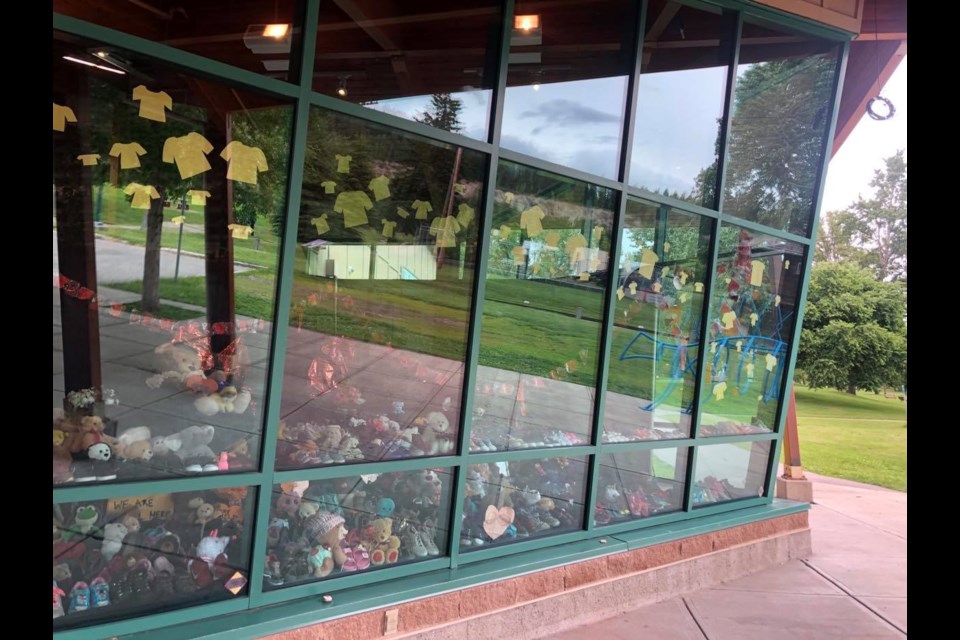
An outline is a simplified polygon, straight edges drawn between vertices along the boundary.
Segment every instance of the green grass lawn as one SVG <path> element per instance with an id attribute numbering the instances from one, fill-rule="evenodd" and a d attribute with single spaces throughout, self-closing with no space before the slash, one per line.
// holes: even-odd
<path id="1" fill-rule="evenodd" d="M 855 396 L 828 389 L 812 390 L 797 386 L 796 391 L 801 458 L 805 469 L 818 474 L 857 481 L 903 491 L 907 491 L 906 464 L 906 419 L 904 403 L 896 398 L 888 399 L 882 395 L 860 392 Z"/>

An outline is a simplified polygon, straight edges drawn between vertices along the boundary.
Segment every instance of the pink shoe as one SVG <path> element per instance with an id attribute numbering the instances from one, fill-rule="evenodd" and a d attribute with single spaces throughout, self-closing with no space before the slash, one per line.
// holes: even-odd
<path id="1" fill-rule="evenodd" d="M 364 570 L 370 567 L 371 561 L 368 553 L 363 547 L 357 547 L 354 551 L 354 557 L 356 564 L 358 570 Z"/>
<path id="2" fill-rule="evenodd" d="M 347 547 L 343 549 L 347 559 L 341 567 L 341 571 L 346 572 L 352 572 L 357 570 L 357 565 L 355 560 L 354 551 L 351 547 Z"/>

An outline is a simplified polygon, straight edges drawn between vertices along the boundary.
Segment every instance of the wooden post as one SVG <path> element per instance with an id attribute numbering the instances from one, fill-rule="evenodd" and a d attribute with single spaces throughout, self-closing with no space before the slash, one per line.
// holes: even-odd
<path id="1" fill-rule="evenodd" d="M 783 477 L 787 479 L 801 480 L 805 479 L 802 468 L 800 455 L 794 386 L 791 386 L 783 439 L 784 463 L 784 472 Z"/>

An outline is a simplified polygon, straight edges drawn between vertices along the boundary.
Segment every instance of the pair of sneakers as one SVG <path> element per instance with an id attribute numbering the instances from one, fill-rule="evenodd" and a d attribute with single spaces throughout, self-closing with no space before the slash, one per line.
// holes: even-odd
<path id="1" fill-rule="evenodd" d="M 70 613 L 75 613 L 85 611 L 89 609 L 91 604 L 90 599 L 90 589 L 88 584 L 83 581 L 77 581 L 74 585 L 71 591 L 70 598 L 70 605 L 69 607 Z"/>
<path id="2" fill-rule="evenodd" d="M 218 465 L 211 463 L 203 464 L 193 463 L 195 464 L 185 465 L 184 470 L 188 473 L 204 473 L 217 472 L 220 470 Z"/>
<path id="3" fill-rule="evenodd" d="M 471 452 L 492 452 L 498 450 L 491 440 L 473 435 L 471 435 L 471 443 L 470 448 Z"/>

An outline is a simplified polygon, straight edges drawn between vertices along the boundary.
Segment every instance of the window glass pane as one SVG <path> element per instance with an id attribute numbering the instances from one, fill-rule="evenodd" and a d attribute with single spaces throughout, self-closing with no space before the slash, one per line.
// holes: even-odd
<path id="1" fill-rule="evenodd" d="M 628 203 L 621 238 L 619 277 L 604 415 L 604 442 L 680 438 L 689 436 L 691 412 L 700 357 L 699 337 L 701 332 L 707 264 L 713 224 L 710 219 L 631 199 Z"/>
<path id="2" fill-rule="evenodd" d="M 824 161 L 823 144 L 831 119 L 831 98 L 840 48 L 838 44 L 746 22 L 743 28 L 728 149 L 723 207 L 723 213 L 802 235 L 809 235 L 816 195 L 817 175 Z"/>
<path id="3" fill-rule="evenodd" d="M 129 72 L 120 74 L 77 63 L 97 43 L 54 34 L 53 98 L 54 440 L 54 483 L 134 480 L 254 469 L 259 455 L 266 373 L 275 300 L 275 276 L 287 185 L 291 108 L 270 97 L 203 80 L 126 53 Z"/>
<path id="4" fill-rule="evenodd" d="M 717 155 L 720 147 L 719 140 L 735 24 L 731 14 L 724 14 L 717 10 L 697 9 L 671 1 L 655 0 L 647 3 L 641 72 L 639 81 L 629 185 L 660 194 L 667 195 L 709 208 L 716 208 Z"/>
<path id="5" fill-rule="evenodd" d="M 283 420 L 277 452 L 277 467 L 286 469 L 340 463 L 456 453 L 463 364 L 477 248 L 476 234 L 487 165 L 484 155 L 315 108 L 311 113 L 299 227 L 281 415 Z"/>
<path id="6" fill-rule="evenodd" d="M 564 458 L 556 458 L 477 464 L 468 466 L 460 543 L 461 552 L 582 529 L 587 466 L 585 458 Z"/>
<path id="7" fill-rule="evenodd" d="M 292 482 L 274 486 L 267 540 L 267 554 L 264 579 L 265 590 L 331 577 L 393 566 L 447 555 L 449 512 L 453 474 L 444 469 L 427 469 L 421 471 L 366 474 L 329 480 Z"/>
<path id="8" fill-rule="evenodd" d="M 770 441 L 719 444 L 699 447 L 694 477 L 695 483 L 692 492 L 692 499 L 695 506 L 700 506 L 746 498 L 762 496 L 765 488 L 771 445 Z"/>
<path id="9" fill-rule="evenodd" d="M 594 515 L 595 523 L 600 526 L 630 520 L 635 520 L 677 511 L 683 509 L 683 500 L 688 448 L 678 449 L 673 448 L 638 451 L 602 455 L 600 459 L 597 506 Z"/>
<path id="10" fill-rule="evenodd" d="M 321 3 L 313 84 L 316 91 L 387 113 L 479 139 L 486 139 L 493 85 L 495 81 L 501 18 L 500 2 L 493 0 L 463 0 L 453 3 L 430 0 L 413 3 L 389 3 L 378 0 L 333 0 Z"/>
<path id="11" fill-rule="evenodd" d="M 583 444 L 589 443 L 599 341 L 615 195 L 614 191 L 512 163 L 500 162 L 491 233 L 474 412 L 470 449 L 480 451 Z"/>
<path id="12" fill-rule="evenodd" d="M 53 631 L 99 624 L 245 596 L 247 592 L 256 488 L 233 487 L 215 490 L 157 494 L 53 505 Z"/>
<path id="13" fill-rule="evenodd" d="M 300 35 L 299 25 L 294 25 L 296 0 L 276 0 L 269 2 L 254 0 L 191 0 L 184 3 L 147 1 L 109 2 L 91 2 L 71 0 L 53 0 L 54 12 L 87 21 L 225 63 L 284 80 L 297 78 L 291 72 L 291 51 L 296 56 Z M 81 59 L 89 59 L 91 53 L 107 52 L 110 67 L 115 62 L 123 65 L 125 58 L 123 52 L 101 46 L 81 53 Z"/>
<path id="14" fill-rule="evenodd" d="M 501 144 L 508 149 L 608 178 L 616 178 L 618 173 L 628 76 L 634 68 L 635 13 L 639 4 L 625 0 L 601 0 L 589 3 L 565 1 L 548 3 L 520 0 L 515 7 L 515 27 L 512 32 Z"/>
<path id="15" fill-rule="evenodd" d="M 780 390 L 789 352 L 804 261 L 804 251 L 801 245 L 732 226 L 723 225 L 711 305 L 702 399 L 700 435 L 706 437 L 768 432 L 774 429 L 780 400 Z"/>

